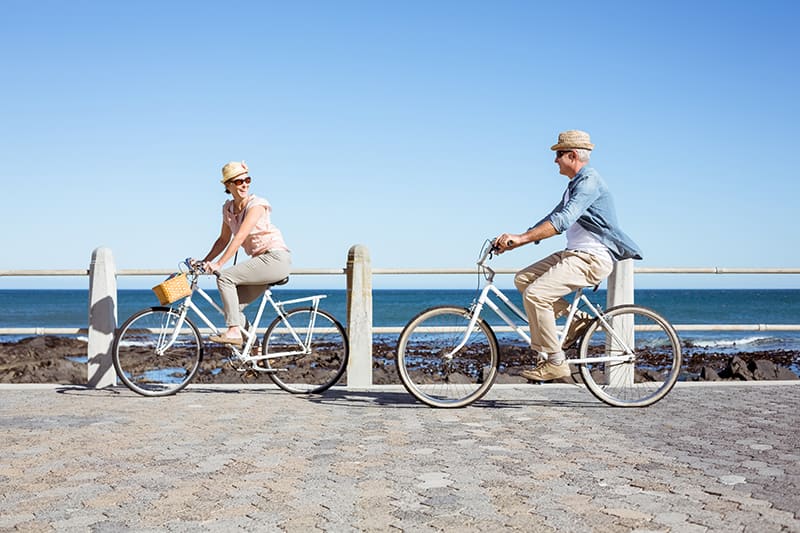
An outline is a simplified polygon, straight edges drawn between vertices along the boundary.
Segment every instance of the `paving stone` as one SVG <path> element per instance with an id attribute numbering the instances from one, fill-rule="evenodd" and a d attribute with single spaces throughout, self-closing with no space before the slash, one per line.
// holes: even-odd
<path id="1" fill-rule="evenodd" d="M 47 389 L 0 385 L 0 438 L 4 452 L 0 460 L 0 528 L 33 531 L 366 531 L 800 531 L 800 436 L 800 388 L 796 385 L 697 385 L 679 384 L 667 398 L 649 408 L 631 410 L 606 407 L 577 386 L 497 385 L 484 400 L 461 410 L 435 410 L 409 400 L 402 389 L 387 387 L 358 393 L 337 388 L 321 396 L 296 397 L 270 387 L 192 388 L 168 398 L 143 399 L 123 389 L 91 390 L 68 386 Z"/>

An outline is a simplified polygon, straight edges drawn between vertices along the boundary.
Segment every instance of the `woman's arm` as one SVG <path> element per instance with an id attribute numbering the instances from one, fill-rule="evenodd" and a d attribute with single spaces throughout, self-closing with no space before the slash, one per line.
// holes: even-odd
<path id="1" fill-rule="evenodd" d="M 203 262 L 209 262 L 213 260 L 224 250 L 231 238 L 230 230 L 226 223 L 223 221 L 219 237 L 217 238 L 208 254 L 204 257 Z"/>

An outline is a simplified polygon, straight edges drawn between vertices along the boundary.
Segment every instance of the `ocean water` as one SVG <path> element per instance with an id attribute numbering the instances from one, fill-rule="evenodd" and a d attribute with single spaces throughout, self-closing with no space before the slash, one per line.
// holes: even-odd
<path id="1" fill-rule="evenodd" d="M 652 308 L 675 324 L 800 324 L 800 289 L 681 290 L 645 289 L 634 292 L 636 303 Z M 86 327 L 88 320 L 88 290 L 15 290 L 0 290 L 0 328 L 41 327 Z M 376 327 L 401 327 L 422 310 L 435 305 L 456 305 L 466 307 L 478 296 L 475 290 L 386 290 L 373 291 L 373 322 Z M 682 341 L 695 349 L 726 353 L 751 351 L 800 350 L 800 331 L 678 331 Z M 342 323 L 346 325 L 346 290 L 302 290 L 277 288 L 274 292 L 275 299 L 291 299 L 316 294 L 327 294 L 320 307 L 331 313 Z M 118 323 L 122 323 L 127 316 L 142 308 L 159 304 L 151 290 L 119 290 Z M 590 300 L 604 306 L 606 295 L 604 289 L 589 294 Z M 503 290 L 521 308 L 521 298 L 514 288 Z M 396 334 L 387 334 L 376 338 L 393 344 L 396 340 Z M 20 336 L 0 335 L 0 342 L 18 341 Z M 200 297 L 196 299 L 211 317 L 215 314 Z M 485 315 L 491 324 L 501 324 L 490 311 Z M 264 327 L 273 319 L 270 311 L 261 323 Z M 255 303 L 246 312 L 250 317 L 256 313 Z M 216 291 L 212 290 L 210 294 L 218 301 Z"/>

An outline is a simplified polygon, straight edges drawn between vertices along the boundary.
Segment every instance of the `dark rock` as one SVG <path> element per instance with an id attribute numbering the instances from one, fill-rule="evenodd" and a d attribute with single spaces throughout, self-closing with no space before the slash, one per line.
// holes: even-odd
<path id="1" fill-rule="evenodd" d="M 748 368 L 751 372 L 754 379 L 759 380 L 775 380 L 777 377 L 777 369 L 775 364 L 771 361 L 760 359 L 761 360 L 752 361 L 748 364 Z"/>
<path id="2" fill-rule="evenodd" d="M 733 356 L 730 360 L 727 368 L 724 373 L 725 377 L 731 376 L 729 378 L 750 381 L 754 379 L 754 377 L 747 364 L 743 359 L 738 356 Z"/>
<path id="3" fill-rule="evenodd" d="M 0 343 L 0 383 L 62 383 L 85 384 L 87 379 L 87 364 L 73 361 L 86 359 L 87 351 L 86 341 L 64 336 L 30 336 L 17 342 Z M 794 380 L 800 379 L 794 369 L 800 368 L 800 352 L 793 350 L 777 350 L 768 352 L 739 352 L 735 355 L 705 351 L 701 353 L 687 353 L 684 370 L 689 375 L 708 382 L 718 379 L 741 380 L 767 379 Z M 229 351 L 224 348 L 207 344 L 204 351 L 205 355 L 196 379 L 196 383 L 239 383 L 265 382 L 270 379 L 264 374 L 253 372 L 240 372 L 228 363 Z M 519 374 L 520 370 L 532 368 L 536 363 L 536 354 L 527 346 L 503 342 L 500 346 L 501 371 L 497 378 L 497 383 L 513 383 L 525 381 Z M 395 365 L 395 344 L 391 342 L 376 342 L 373 346 L 373 384 L 400 384 Z M 638 378 L 647 380 L 657 378 L 656 374 L 645 370 L 636 374 Z M 581 381 L 576 368 L 572 368 L 574 374 L 561 382 Z M 651 372 L 663 372 L 663 368 L 655 368 Z M 572 349 L 567 356 L 576 357 Z M 605 379 L 598 375 L 598 383 Z"/>
<path id="4" fill-rule="evenodd" d="M 637 373 L 642 382 L 643 381 L 654 382 L 663 380 L 664 378 L 661 373 L 647 369 Z"/>

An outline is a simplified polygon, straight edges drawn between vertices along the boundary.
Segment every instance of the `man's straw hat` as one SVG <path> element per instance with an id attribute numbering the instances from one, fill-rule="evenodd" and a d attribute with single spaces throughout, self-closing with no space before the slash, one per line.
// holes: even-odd
<path id="1" fill-rule="evenodd" d="M 228 162 L 222 169 L 222 177 L 221 182 L 224 184 L 231 180 L 235 179 L 242 176 L 246 176 L 249 177 L 248 172 L 248 168 L 244 161 L 239 162 Z"/>
<path id="2" fill-rule="evenodd" d="M 554 151 L 562 150 L 579 149 L 591 150 L 595 147 L 590 141 L 590 137 L 588 133 L 578 130 L 571 130 L 560 133 L 558 136 L 558 142 L 550 148 Z"/>

